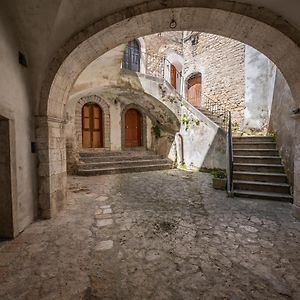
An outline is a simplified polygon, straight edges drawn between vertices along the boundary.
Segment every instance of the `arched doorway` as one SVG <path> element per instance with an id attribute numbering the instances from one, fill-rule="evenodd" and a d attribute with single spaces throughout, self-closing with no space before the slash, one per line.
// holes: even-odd
<path id="1" fill-rule="evenodd" d="M 141 114 L 138 110 L 134 109 L 129 109 L 125 114 L 125 147 L 137 147 L 142 146 L 142 118 Z"/>
<path id="2" fill-rule="evenodd" d="M 136 40 L 134 40 L 129 42 L 125 50 L 122 63 L 122 68 L 133 71 L 138 72 L 140 72 L 140 56 L 141 58 L 140 47 L 139 42 Z"/>
<path id="3" fill-rule="evenodd" d="M 88 103 L 83 106 L 82 111 L 82 148 L 99 148 L 103 147 L 103 134 L 102 117 L 103 113 L 101 108 L 97 104 L 93 103 Z"/>
<path id="4" fill-rule="evenodd" d="M 201 73 L 198 73 L 193 75 L 188 79 L 187 84 L 187 98 L 190 103 L 195 107 L 199 108 L 201 105 L 201 100 L 202 82 L 202 78 Z"/>

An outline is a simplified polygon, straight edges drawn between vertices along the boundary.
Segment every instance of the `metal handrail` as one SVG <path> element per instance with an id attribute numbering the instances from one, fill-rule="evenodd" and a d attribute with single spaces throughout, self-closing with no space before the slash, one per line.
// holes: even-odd
<path id="1" fill-rule="evenodd" d="M 231 112 L 229 112 L 228 117 L 228 127 L 226 139 L 226 165 L 227 185 L 227 194 L 229 197 L 233 197 L 233 151 L 232 132 L 232 127 L 231 116 Z"/>

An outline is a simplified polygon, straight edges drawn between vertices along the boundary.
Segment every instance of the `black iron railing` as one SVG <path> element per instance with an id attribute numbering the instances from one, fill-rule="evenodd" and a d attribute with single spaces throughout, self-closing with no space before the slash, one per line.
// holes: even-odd
<path id="1" fill-rule="evenodd" d="M 227 185 L 227 193 L 229 197 L 232 197 L 233 195 L 233 150 L 232 133 L 232 129 L 231 114 L 229 111 L 228 120 L 228 126 L 226 140 L 226 165 Z"/>

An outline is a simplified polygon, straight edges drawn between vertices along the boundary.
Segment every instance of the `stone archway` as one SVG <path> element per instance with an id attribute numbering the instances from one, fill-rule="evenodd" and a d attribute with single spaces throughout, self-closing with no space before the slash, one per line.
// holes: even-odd
<path id="1" fill-rule="evenodd" d="M 172 30 L 189 30 L 206 32 L 232 38 L 249 45 L 263 53 L 275 63 L 287 80 L 296 103 L 300 103 L 300 71 L 298 67 L 300 63 L 300 33 L 288 23 L 283 26 L 284 21 L 276 15 L 264 9 L 227 1 L 201 2 L 194 0 L 189 1 L 182 8 L 182 2 L 172 0 L 167 2 L 153 1 L 132 7 L 103 19 L 90 26 L 76 35 L 61 48 L 50 67 L 41 91 L 41 101 L 39 107 L 37 122 L 38 132 L 37 137 L 40 151 L 46 150 L 48 154 L 47 161 L 40 160 L 39 166 L 40 174 L 40 186 L 47 187 L 39 190 L 39 205 L 42 217 L 49 217 L 61 207 L 65 196 L 66 163 L 64 157 L 65 148 L 64 131 L 65 106 L 71 87 L 80 73 L 88 64 L 108 50 L 137 37 L 164 31 L 170 31 L 171 22 L 175 19 L 176 27 Z"/>

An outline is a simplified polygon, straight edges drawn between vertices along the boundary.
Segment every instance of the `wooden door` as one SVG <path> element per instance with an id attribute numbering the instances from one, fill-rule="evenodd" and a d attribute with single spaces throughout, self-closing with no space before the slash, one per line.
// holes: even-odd
<path id="1" fill-rule="evenodd" d="M 96 104 L 92 103 L 88 103 L 83 106 L 82 113 L 82 144 L 83 148 L 99 148 L 103 147 L 103 143 L 102 120 L 102 109 Z"/>
<path id="2" fill-rule="evenodd" d="M 137 110 L 133 109 L 129 109 L 125 114 L 125 146 L 128 147 L 134 147 L 141 146 L 141 140 L 142 140 L 141 136 L 142 132 L 141 125 L 142 119 L 141 115 Z"/>
<path id="3" fill-rule="evenodd" d="M 176 89 L 177 83 L 176 77 L 177 73 L 176 67 L 172 64 L 170 66 L 170 81 L 172 86 Z"/>
<path id="4" fill-rule="evenodd" d="M 187 97 L 189 102 L 194 106 L 198 108 L 199 107 L 201 106 L 201 74 L 196 74 L 195 76 L 191 77 L 188 81 L 187 86 L 188 84 L 188 93 Z"/>

